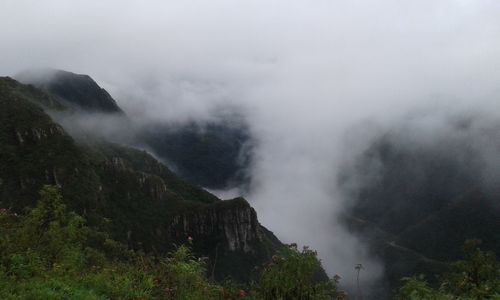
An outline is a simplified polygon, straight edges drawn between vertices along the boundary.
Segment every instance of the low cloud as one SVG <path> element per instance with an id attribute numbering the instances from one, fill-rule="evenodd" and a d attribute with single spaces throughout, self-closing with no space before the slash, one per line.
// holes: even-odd
<path id="1" fill-rule="evenodd" d="M 5 75 L 12 75 L 24 69 L 39 67 L 59 68 L 90 75 L 111 93 L 130 117 L 146 124 L 152 120 L 178 123 L 216 118 L 224 109 L 241 111 L 259 145 L 254 151 L 251 188 L 247 196 L 257 209 L 261 222 L 286 242 L 296 241 L 318 249 L 329 274 L 342 273 L 347 283 L 354 277 L 354 264 L 363 263 L 370 274 L 380 274 L 380 267 L 371 260 L 358 240 L 345 232 L 334 218 L 345 206 L 344 196 L 335 185 L 336 173 L 349 155 L 345 155 L 346 136 L 362 146 L 377 128 L 359 126 L 361 134 L 351 136 L 354 124 L 378 122 L 384 126 L 416 108 L 447 111 L 499 111 L 500 45 L 500 20 L 497 13 L 500 7 L 497 1 L 420 1 L 412 3 L 394 0 L 374 1 L 231 1 L 227 0 L 205 1 L 39 1 L 17 0 L 0 3 L 0 68 Z M 433 133 L 433 120 L 423 122 L 421 130 Z M 99 129 L 112 126 L 96 123 Z"/>

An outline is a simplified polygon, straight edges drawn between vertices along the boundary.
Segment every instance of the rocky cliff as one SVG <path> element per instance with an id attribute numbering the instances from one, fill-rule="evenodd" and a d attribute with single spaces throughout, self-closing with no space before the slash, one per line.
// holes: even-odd
<path id="1" fill-rule="evenodd" d="M 225 238 L 222 246 L 230 251 L 254 252 L 253 245 L 263 241 L 263 232 L 261 232 L 256 213 L 243 198 L 237 198 L 208 206 L 201 210 L 197 210 L 175 216 L 169 226 L 170 232 L 170 236 L 175 239 L 180 237 L 184 237 L 188 234 L 193 237 L 200 236 L 215 236 L 223 232 Z"/>

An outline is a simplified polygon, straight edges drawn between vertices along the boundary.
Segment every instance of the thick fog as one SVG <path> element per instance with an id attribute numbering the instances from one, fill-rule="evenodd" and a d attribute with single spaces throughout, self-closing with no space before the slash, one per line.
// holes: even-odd
<path id="1" fill-rule="evenodd" d="M 375 129 L 370 122 L 387 126 L 413 110 L 448 113 L 486 110 L 494 116 L 500 108 L 500 1 L 452 0 L 308 1 L 232 1 L 226 0 L 204 1 L 52 1 L 3 0 L 0 4 L 0 74 L 12 75 L 25 69 L 50 67 L 89 75 L 110 92 L 130 118 L 144 121 L 155 120 L 174 122 L 211 119 L 225 110 L 237 110 L 244 114 L 258 143 L 251 168 L 252 180 L 248 198 L 257 210 L 261 222 L 285 242 L 296 241 L 318 249 L 324 265 L 331 275 L 341 273 L 344 283 L 350 284 L 354 278 L 354 264 L 365 264 L 364 277 L 375 277 L 382 271 L 380 266 L 368 257 L 363 246 L 336 223 L 335 215 L 341 212 L 346 201 L 336 189 L 336 171 L 350 153 L 363 148 Z M 429 132 L 441 124 L 427 123 Z"/>

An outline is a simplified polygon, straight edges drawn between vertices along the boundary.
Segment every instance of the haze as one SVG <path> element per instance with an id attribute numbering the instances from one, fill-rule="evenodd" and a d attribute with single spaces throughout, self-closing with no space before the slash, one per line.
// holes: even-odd
<path id="1" fill-rule="evenodd" d="M 346 149 L 345 144 L 356 124 L 390 124 L 416 109 L 457 114 L 469 111 L 498 111 L 500 67 L 500 3 L 496 1 L 439 1 L 433 0 L 411 1 L 292 1 L 222 1 L 39 1 L 5 0 L 0 3 L 0 70 L 2 75 L 13 75 L 25 69 L 50 67 L 89 75 L 110 92 L 131 118 L 144 121 L 155 120 L 177 122 L 208 120 L 229 107 L 243 112 L 259 144 L 255 150 L 251 189 L 247 197 L 256 208 L 261 222 L 286 242 L 296 241 L 318 249 L 329 274 L 343 273 L 349 285 L 356 263 L 363 263 L 373 278 L 380 273 L 380 267 L 367 256 L 362 245 L 339 226 L 335 218 L 346 202 L 335 187 L 336 169 L 342 164 L 347 152 L 361 149 L 375 129 L 368 125 L 357 131 L 354 149 Z"/>

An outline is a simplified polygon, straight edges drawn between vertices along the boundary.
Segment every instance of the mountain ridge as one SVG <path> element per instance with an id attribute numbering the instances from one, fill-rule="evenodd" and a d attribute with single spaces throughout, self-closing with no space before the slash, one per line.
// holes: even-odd
<path id="1" fill-rule="evenodd" d="M 57 98 L 62 104 L 73 109 L 79 109 L 88 112 L 95 112 L 125 114 L 117 103 L 106 90 L 100 87 L 89 75 L 83 74 L 78 74 L 62 70 L 50 69 L 46 70 L 32 70 L 21 72 L 14 77 L 21 82 L 32 85 L 43 90 Z"/>

